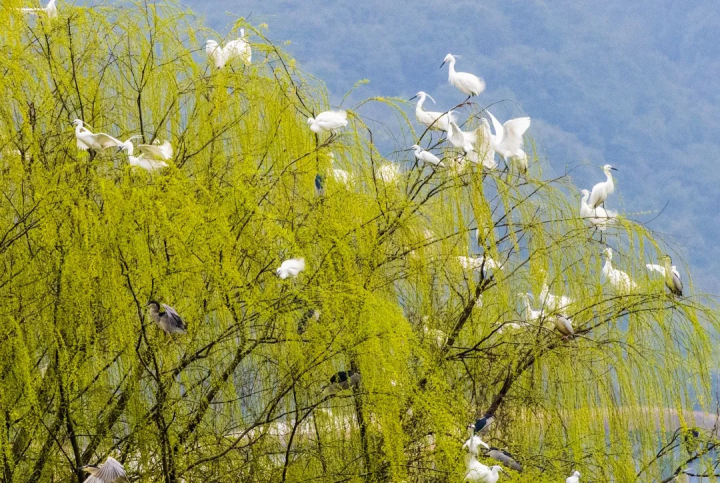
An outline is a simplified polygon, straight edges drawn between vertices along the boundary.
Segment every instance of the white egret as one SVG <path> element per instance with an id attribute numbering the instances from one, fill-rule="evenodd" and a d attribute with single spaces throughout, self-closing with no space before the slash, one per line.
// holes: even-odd
<path id="1" fill-rule="evenodd" d="M 441 167 L 445 166 L 437 156 L 430 152 L 422 149 L 419 145 L 413 145 L 411 149 L 414 149 L 414 154 L 417 160 L 437 166 Z"/>
<path id="2" fill-rule="evenodd" d="M 235 58 L 240 58 L 248 66 L 251 62 L 252 56 L 251 47 L 247 40 L 244 29 L 240 29 L 241 37 L 229 42 L 223 47 L 218 44 L 215 40 L 207 40 L 205 48 L 207 54 L 210 60 L 212 60 L 217 69 L 221 69 L 225 66 L 227 62 Z"/>
<path id="3" fill-rule="evenodd" d="M 119 150 L 125 150 L 128 155 L 129 164 L 135 167 L 139 167 L 150 172 L 165 168 L 168 166 L 165 162 L 149 158 L 143 155 L 144 153 L 137 157 L 133 155 L 134 153 L 134 146 L 132 143 L 132 139 L 140 136 L 133 136 L 123 143 Z M 173 151 L 171 147 L 169 151 Z"/>
<path id="4" fill-rule="evenodd" d="M 621 292 L 628 292 L 637 288 L 637 284 L 633 281 L 628 274 L 618 269 L 612 268 L 612 249 L 607 247 L 604 251 L 606 258 L 605 264 L 602 269 L 602 274 L 612 287 Z"/>
<path id="5" fill-rule="evenodd" d="M 476 456 L 479 454 L 479 450 L 478 446 L 482 446 L 486 449 L 490 450 L 490 446 L 485 443 L 478 434 L 475 433 L 475 425 L 472 423 L 466 427 L 470 430 L 469 433 L 470 433 L 469 438 L 465 442 L 462 447 L 462 449 L 467 450 L 471 456 L 472 455 Z"/>
<path id="6" fill-rule="evenodd" d="M 347 171 L 333 167 L 332 171 L 332 175 L 335 180 L 336 181 L 346 186 L 350 185 L 350 175 Z"/>
<path id="7" fill-rule="evenodd" d="M 476 96 L 484 92 L 486 85 L 483 79 L 473 74 L 464 72 L 456 72 L 455 68 L 456 58 L 451 54 L 448 53 L 440 67 L 449 62 L 449 72 L 448 77 L 449 83 L 468 96 L 468 100 L 471 96 Z"/>
<path id="8" fill-rule="evenodd" d="M 573 475 L 569 476 L 571 477 L 566 478 L 566 483 L 579 483 L 580 476 L 581 476 L 580 472 L 574 470 Z"/>
<path id="9" fill-rule="evenodd" d="M 176 333 L 183 334 L 187 334 L 187 327 L 186 325 L 175 309 L 165 304 L 161 304 L 155 301 L 149 301 L 146 306 L 149 307 L 149 313 L 154 322 L 167 334 L 172 334 Z"/>
<path id="10" fill-rule="evenodd" d="M 396 182 L 399 178 L 400 172 L 396 165 L 392 164 L 389 164 L 382 166 L 377 170 L 377 174 L 380 179 L 385 183 L 392 183 Z"/>
<path id="11" fill-rule="evenodd" d="M 608 164 L 603 166 L 603 170 L 606 176 L 606 181 L 595 184 L 592 189 L 588 203 L 589 207 L 593 209 L 601 205 L 603 205 L 608 196 L 614 192 L 614 183 L 612 175 L 610 172 L 612 170 L 617 171 L 617 169 Z"/>
<path id="12" fill-rule="evenodd" d="M 419 99 L 416 105 L 416 117 L 419 123 L 425 126 L 430 130 L 447 131 L 450 121 L 456 121 L 456 116 L 452 111 L 444 113 L 440 112 L 423 110 L 422 106 L 426 98 L 430 98 L 434 104 L 435 100 L 428 94 L 422 91 L 420 91 L 413 97 L 410 100 L 417 98 Z"/>
<path id="13" fill-rule="evenodd" d="M 532 307 L 529 299 L 530 295 L 526 293 L 520 293 L 516 295 L 521 298 L 523 302 L 523 317 L 527 323 L 531 323 L 536 322 L 541 319 L 544 315 L 542 310 L 534 310 Z"/>
<path id="14" fill-rule="evenodd" d="M 605 232 L 607 225 L 614 222 L 617 216 L 617 212 L 611 210 L 607 210 L 601 206 L 592 209 L 587 202 L 590 195 L 589 191 L 585 189 L 581 190 L 582 199 L 581 197 L 580 216 L 590 222 L 591 225 Z"/>
<path id="15" fill-rule="evenodd" d="M 347 112 L 343 110 L 339 110 L 335 111 L 325 111 L 318 114 L 315 118 L 309 117 L 307 122 L 310 126 L 310 130 L 318 134 L 329 132 L 334 133 L 341 128 L 345 127 L 348 123 L 347 118 Z"/>
<path id="16" fill-rule="evenodd" d="M 489 451 L 487 452 L 487 456 L 501 462 L 502 463 L 518 472 L 522 472 L 522 467 L 513 456 L 508 452 L 495 447 L 491 447 Z"/>
<path id="17" fill-rule="evenodd" d="M 522 173 L 526 172 L 528 168 L 527 161 L 527 156 L 522 148 L 524 135 L 531 123 L 531 117 L 524 117 L 511 119 L 502 124 L 494 117 L 490 111 L 486 111 L 491 119 L 495 133 L 490 139 L 492 147 L 505 161 L 512 160 L 517 162 Z"/>
<path id="18" fill-rule="evenodd" d="M 123 143 L 119 140 L 105 133 L 93 133 L 84 127 L 84 122 L 78 118 L 71 122 L 75 127 L 75 134 L 77 142 L 77 147 L 81 150 L 86 151 L 90 149 L 97 152 L 100 152 L 107 148 L 123 146 Z"/>
<path id="19" fill-rule="evenodd" d="M 487 259 L 483 256 L 477 257 L 473 257 L 457 256 L 458 260 L 460 264 L 464 269 L 469 270 L 479 270 L 483 268 L 488 269 L 496 269 L 503 270 L 503 266 L 499 264 L 489 257 Z"/>
<path id="20" fill-rule="evenodd" d="M 152 145 L 144 144 L 140 144 L 135 148 L 145 156 L 160 160 L 170 160 L 173 156 L 173 149 L 171 143 L 166 140 L 161 145 L 159 140 L 156 140 Z"/>
<path id="21" fill-rule="evenodd" d="M 465 132 L 461 130 L 455 122 L 451 121 L 449 124 L 449 128 L 447 132 L 447 137 L 448 139 L 454 147 L 462 149 L 466 154 L 475 150 L 474 144 L 477 139 L 477 132 L 474 131 L 470 132 Z"/>
<path id="22" fill-rule="evenodd" d="M 473 483 L 484 482 L 486 477 L 490 472 L 490 468 L 483 464 L 478 461 L 475 455 L 470 454 L 467 456 L 466 467 L 466 473 L 463 481 Z"/>
<path id="23" fill-rule="evenodd" d="M 497 164 L 495 160 L 495 154 L 493 137 L 490 130 L 490 127 L 486 119 L 482 118 L 481 125 L 478 130 L 483 139 L 477 147 L 476 163 L 481 163 L 486 168 L 491 170 L 496 168 Z"/>
<path id="24" fill-rule="evenodd" d="M 298 259 L 289 259 L 282 262 L 280 267 L 276 271 L 276 275 L 281 279 L 285 279 L 289 277 L 297 277 L 299 273 L 305 270 L 305 261 L 303 257 Z"/>
<path id="25" fill-rule="evenodd" d="M 34 14 L 42 12 L 48 15 L 48 17 L 52 19 L 57 18 L 58 12 L 56 4 L 56 0 L 49 0 L 47 6 L 43 8 L 22 8 L 21 11 L 28 13 L 32 13 Z"/>
<path id="26" fill-rule="evenodd" d="M 683 284 L 679 273 L 675 265 L 671 265 L 672 261 L 670 256 L 666 255 L 662 259 L 664 265 L 648 264 L 645 266 L 650 270 L 659 272 L 664 276 L 666 285 L 670 292 L 678 296 L 682 296 Z"/>
<path id="27" fill-rule="evenodd" d="M 540 295 L 540 303 L 542 304 L 542 308 L 552 312 L 564 312 L 574 301 L 568 297 L 563 295 L 560 296 L 549 293 L 549 287 L 547 283 L 547 276 L 545 273 L 545 278 Z"/>
<path id="28" fill-rule="evenodd" d="M 118 461 L 112 457 L 108 456 L 105 462 L 101 466 L 90 465 L 82 466 L 79 469 L 91 475 L 88 479 L 85 480 L 85 483 L 127 483 L 129 482 L 123 465 Z"/>
<path id="29" fill-rule="evenodd" d="M 334 394 L 340 391 L 358 387 L 361 380 L 361 374 L 358 372 L 350 370 L 351 371 L 339 371 L 330 378 L 330 383 L 322 388 L 323 392 L 327 394 Z"/>

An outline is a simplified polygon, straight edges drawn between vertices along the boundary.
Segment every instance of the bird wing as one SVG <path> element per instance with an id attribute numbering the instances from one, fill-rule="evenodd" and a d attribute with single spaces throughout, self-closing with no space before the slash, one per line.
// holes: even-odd
<path id="1" fill-rule="evenodd" d="M 127 481 L 126 473 L 121 463 L 111 457 L 108 457 L 105 463 L 100 467 L 98 472 L 93 476 L 104 483 L 110 483 L 123 481 Z"/>
<path id="2" fill-rule="evenodd" d="M 671 269 L 672 272 L 674 289 L 673 292 L 677 294 L 678 295 L 682 296 L 683 286 L 679 273 L 676 269 Z"/>
<path id="3" fill-rule="evenodd" d="M 172 158 L 173 154 L 173 150 L 172 146 L 169 141 L 166 140 L 163 144 L 159 145 L 152 145 L 142 144 L 137 146 L 137 149 L 143 153 L 148 155 L 154 158 L 159 159 L 168 160 Z"/>
<path id="4" fill-rule="evenodd" d="M 504 135 L 502 142 L 506 147 L 509 150 L 513 152 L 517 151 L 521 145 L 523 140 L 523 136 L 529 127 L 531 122 L 531 117 L 523 117 L 509 120 L 503 125 Z"/>
<path id="5" fill-rule="evenodd" d="M 97 133 L 93 135 L 97 143 L 103 148 L 108 148 L 116 146 L 122 146 L 123 142 L 115 138 L 104 133 Z"/>
<path id="6" fill-rule="evenodd" d="M 671 269 L 672 274 L 680 281 L 681 281 L 681 277 L 679 272 L 678 271 L 675 266 L 672 266 Z"/>
<path id="7" fill-rule="evenodd" d="M 465 137 L 462 131 L 455 122 L 450 122 L 448 132 L 447 131 L 448 136 L 447 136 L 453 146 L 460 148 L 464 148 L 465 144 Z"/>
<path id="8" fill-rule="evenodd" d="M 502 124 L 494 117 L 490 111 L 486 111 L 489 116 L 490 116 L 493 127 L 495 131 L 495 140 L 496 144 L 500 144 L 503 140 L 504 136 L 504 128 Z"/>
<path id="9" fill-rule="evenodd" d="M 175 309 L 168 305 L 162 304 L 165 310 L 168 317 L 168 320 L 173 327 L 182 330 L 183 332 L 187 329 L 184 322 Z"/>
<path id="10" fill-rule="evenodd" d="M 228 59 L 236 57 L 240 58 L 246 63 L 251 63 L 251 48 L 244 38 L 239 38 L 234 40 L 227 43 L 224 48 L 224 53 Z"/>
<path id="11" fill-rule="evenodd" d="M 497 449 L 493 449 L 487 454 L 492 458 L 498 461 L 503 463 L 513 469 L 517 471 L 522 471 L 522 467 L 514 458 L 510 453 Z"/>
<path id="12" fill-rule="evenodd" d="M 325 111 L 318 114 L 315 118 L 316 122 L 338 122 L 347 121 L 347 112 L 343 110 L 338 110 L 336 111 Z"/>
<path id="13" fill-rule="evenodd" d="M 79 150 L 86 151 L 89 149 L 89 146 L 87 145 L 78 138 L 76 138 L 77 139 L 77 143 L 76 143 Z"/>
<path id="14" fill-rule="evenodd" d="M 665 271 L 664 267 L 656 264 L 646 264 L 646 267 L 651 271 L 655 271 L 660 273 L 665 276 Z"/>

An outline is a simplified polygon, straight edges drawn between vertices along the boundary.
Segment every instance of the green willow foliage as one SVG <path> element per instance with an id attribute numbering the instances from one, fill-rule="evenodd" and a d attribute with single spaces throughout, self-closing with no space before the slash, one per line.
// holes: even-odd
<path id="1" fill-rule="evenodd" d="M 293 60 L 247 24 L 254 51 L 253 65 L 232 61 L 221 72 L 211 68 L 201 47 L 208 32 L 197 27 L 195 16 L 168 1 L 86 9 L 61 3 L 57 20 L 20 14 L 21 0 L 10 0 L 0 12 L 2 63 L 0 115 L 0 298 L 0 445 L 2 482 L 82 482 L 77 467 L 115 456 L 135 482 L 316 481 L 461 481 L 465 471 L 462 449 L 467 423 L 491 409 L 498 419 L 485 439 L 516 454 L 526 468 L 522 476 L 508 469 L 512 481 L 561 481 L 576 468 L 593 481 L 656 481 L 680 469 L 688 454 L 664 448 L 675 428 L 661 414 L 679 414 L 681 432 L 694 426 L 692 408 L 711 410 L 711 336 L 718 327 L 717 315 L 686 281 L 686 298 L 667 296 L 661 279 L 644 268 L 667 250 L 644 226 L 621 217 L 601 238 L 577 218 L 578 200 L 569 178 L 543 179 L 536 158 L 527 177 L 469 166 L 464 170 L 419 168 L 406 150 L 384 159 L 372 141 L 372 132 L 354 109 L 347 129 L 336 136 L 315 136 L 306 125 L 307 116 L 329 108 L 323 85 L 298 70 Z M 111 151 L 97 156 L 78 151 L 70 121 L 76 118 L 124 140 L 135 134 L 172 141 L 176 153 L 169 169 L 151 174 L 129 166 L 125 155 Z M 568 312 L 576 330 L 575 339 L 564 339 L 545 322 L 513 329 L 524 317 L 519 293 L 534 292 L 537 307 L 543 284 L 575 301 Z M 174 306 L 188 323 L 188 335 L 168 337 L 150 320 L 144 304 L 152 298 Z M 616 247 L 615 263 L 640 285 L 630 294 L 619 294 L 601 283 L 602 248 Z M 329 396 L 321 390 L 334 372 L 352 369 L 363 374 L 360 387 Z M 397 114 L 404 149 L 419 137 L 397 100 L 373 99 Z M 464 270 L 457 257 L 483 253 L 504 265 L 502 270 Z M 295 279 L 279 280 L 273 272 L 284 259 L 304 256 L 308 269 Z M 383 180 L 380 169 L 391 162 L 401 169 L 397 182 Z M 322 314 L 298 332 L 299 319 L 313 307 Z M 333 164 L 351 173 L 347 186 L 332 175 Z M 476 126 L 482 110 L 474 105 L 465 108 Z M 324 194 L 316 194 L 314 182 L 317 173 L 324 176 Z"/>

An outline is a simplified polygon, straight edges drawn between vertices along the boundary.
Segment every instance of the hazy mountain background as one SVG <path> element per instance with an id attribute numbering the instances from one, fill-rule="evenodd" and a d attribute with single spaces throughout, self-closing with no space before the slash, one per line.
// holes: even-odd
<path id="1" fill-rule="evenodd" d="M 604 179 L 599 166 L 609 163 L 617 167 L 615 196 L 608 205 L 637 220 L 653 220 L 650 226 L 678 244 L 691 267 L 699 290 L 720 294 L 720 258 L 718 213 L 720 170 L 717 166 L 720 149 L 720 10 L 715 2 L 623 1 L 588 2 L 562 1 L 431 1 L 397 2 L 381 0 L 317 2 L 270 0 L 219 0 L 215 1 L 185 0 L 186 4 L 207 19 L 209 25 L 224 35 L 238 16 L 269 25 L 268 35 L 274 42 L 292 41 L 287 48 L 309 72 L 326 82 L 335 106 L 360 78 L 370 80 L 343 105 L 373 95 L 410 97 L 422 89 L 434 96 L 442 110 L 462 100 L 462 96 L 447 84 L 447 68 L 437 69 L 448 52 L 461 55 L 456 68 L 483 76 L 489 89 L 476 100 L 483 106 L 505 99 L 514 100 L 491 109 L 502 120 L 526 112 L 534 119 L 530 129 L 550 176 L 570 169 L 577 186 L 587 188 Z"/>

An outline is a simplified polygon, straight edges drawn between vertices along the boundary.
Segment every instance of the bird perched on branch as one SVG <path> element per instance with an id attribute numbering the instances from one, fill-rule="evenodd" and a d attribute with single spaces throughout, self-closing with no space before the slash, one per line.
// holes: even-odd
<path id="1" fill-rule="evenodd" d="M 679 273 L 675 265 L 671 265 L 672 261 L 671 256 L 665 255 L 662 259 L 664 266 L 653 264 L 647 264 L 646 266 L 649 270 L 661 273 L 665 279 L 665 284 L 672 294 L 679 296 L 682 296 L 683 284 Z"/>
<path id="2" fill-rule="evenodd" d="M 101 152 L 106 149 L 113 147 L 122 147 L 123 143 L 119 140 L 105 133 L 93 133 L 85 127 L 85 123 L 81 119 L 76 119 L 71 122 L 75 127 L 75 133 L 78 149 L 85 151 L 90 149 L 96 152 Z"/>
<path id="3" fill-rule="evenodd" d="M 456 122 L 456 116 L 452 111 L 443 113 L 441 112 L 429 111 L 423 110 L 422 106 L 426 98 L 430 98 L 434 104 L 435 100 L 428 94 L 422 91 L 421 91 L 409 100 L 419 98 L 415 110 L 417 121 L 431 130 L 446 131 L 449 129 L 449 122 L 452 121 Z"/>
<path id="4" fill-rule="evenodd" d="M 289 277 L 293 278 L 297 277 L 299 273 L 305 270 L 305 262 L 304 258 L 299 258 L 297 259 L 289 259 L 282 262 L 280 267 L 276 269 L 276 275 L 281 279 L 285 279 Z"/>
<path id="5" fill-rule="evenodd" d="M 580 476 L 581 476 L 580 472 L 574 470 L 573 475 L 569 476 L 571 477 L 566 478 L 566 483 L 579 483 Z"/>
<path id="6" fill-rule="evenodd" d="M 206 41 L 206 52 L 210 60 L 212 60 L 217 69 L 221 69 L 225 66 L 227 62 L 235 58 L 240 58 L 248 66 L 251 62 L 252 56 L 251 47 L 247 40 L 244 29 L 240 29 L 240 38 L 229 42 L 223 47 L 219 45 L 216 41 L 210 39 Z"/>
<path id="7" fill-rule="evenodd" d="M 340 391 L 358 387 L 361 380 L 361 374 L 358 372 L 350 370 L 351 371 L 339 371 L 330 378 L 330 383 L 322 388 L 323 392 L 330 395 L 334 394 Z"/>
<path id="8" fill-rule="evenodd" d="M 612 248 L 607 248 L 602 252 L 606 255 L 606 260 L 601 273 L 610 284 L 612 287 L 621 292 L 629 292 L 637 288 L 637 284 L 632 280 L 628 274 L 618 269 L 612 268 Z"/>
<path id="9" fill-rule="evenodd" d="M 414 151 L 415 158 L 420 161 L 431 164 L 435 166 L 443 167 L 445 166 L 437 156 L 430 152 L 422 149 L 419 145 L 413 145 L 412 148 Z"/>
<path id="10" fill-rule="evenodd" d="M 483 79 L 473 74 L 464 72 L 456 72 L 455 68 L 456 58 L 451 54 L 447 54 L 440 68 L 447 63 L 449 63 L 449 72 L 448 77 L 449 83 L 468 96 L 468 100 L 471 96 L 476 96 L 485 91 L 486 85 Z"/>
<path id="11" fill-rule="evenodd" d="M 141 156 L 133 156 L 135 147 L 132 143 L 132 139 L 142 137 L 140 136 L 133 136 L 125 141 L 119 149 L 120 151 L 125 150 L 128 156 L 129 164 L 146 170 L 152 172 L 169 166 L 164 161 L 156 159 L 158 154 L 163 159 L 170 159 L 172 156 L 172 147 L 167 140 L 162 146 L 148 145 L 140 145 L 136 148 L 141 151 Z"/>
<path id="12" fill-rule="evenodd" d="M 156 301 L 149 301 L 147 305 L 149 308 L 149 313 L 154 322 L 167 334 L 187 334 L 187 328 L 184 322 L 175 309 L 165 304 L 161 304 Z"/>
<path id="13" fill-rule="evenodd" d="M 297 324 L 297 334 L 302 335 L 306 331 L 308 326 L 311 321 L 318 321 L 322 312 L 319 309 L 311 308 L 305 312 L 299 320 Z"/>
<path id="14" fill-rule="evenodd" d="M 608 164 L 603 166 L 603 170 L 606 176 L 606 181 L 595 184 L 592 189 L 588 202 L 590 208 L 594 209 L 601 205 L 604 207 L 604 203 L 608 196 L 614 192 L 614 181 L 610 170 L 617 171 L 617 169 Z"/>
<path id="15" fill-rule="evenodd" d="M 511 119 L 502 124 L 494 117 L 490 111 L 486 111 L 491 119 L 496 134 L 490 137 L 491 148 L 507 162 L 510 160 L 516 161 L 521 172 L 525 173 L 528 168 L 526 152 L 522 149 L 524 134 L 530 126 L 531 122 L 531 117 L 524 117 Z M 489 125 L 486 131 L 489 132 Z M 487 121 L 483 119 L 485 125 Z"/>
<path id="16" fill-rule="evenodd" d="M 57 18 L 58 12 L 56 5 L 56 0 L 49 0 L 47 6 L 43 8 L 22 8 L 21 11 L 28 13 L 36 14 L 42 12 L 48 15 L 49 18 L 52 19 Z"/>
<path id="17" fill-rule="evenodd" d="M 494 422 L 495 418 L 489 414 L 485 414 L 482 418 L 476 419 L 475 423 L 472 424 L 474 433 L 486 433 L 490 425 Z"/>
<path id="18" fill-rule="evenodd" d="M 307 122 L 310 126 L 310 130 L 318 134 L 329 132 L 334 133 L 348 124 L 347 117 L 347 112 L 343 110 L 338 110 L 336 111 L 325 111 L 320 113 L 314 117 L 309 117 Z"/>
<path id="19" fill-rule="evenodd" d="M 99 466 L 91 465 L 82 466 L 79 469 L 91 475 L 88 479 L 85 480 L 85 483 L 126 483 L 130 482 L 127 478 L 126 473 L 122 464 L 112 457 L 108 456 L 105 463 Z"/>
<path id="20" fill-rule="evenodd" d="M 607 210 L 601 206 L 592 209 L 588 203 L 590 193 L 588 190 L 584 189 L 580 191 L 582 196 L 581 201 L 580 214 L 581 218 L 588 220 L 591 225 L 605 232 L 607 225 L 614 222 L 617 216 L 617 212 L 611 210 Z"/>

